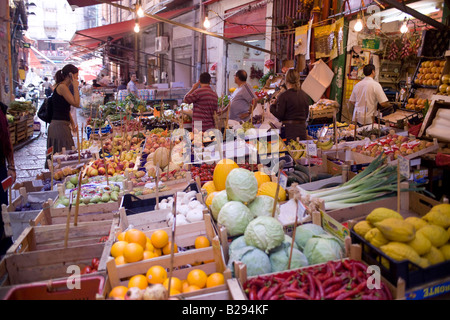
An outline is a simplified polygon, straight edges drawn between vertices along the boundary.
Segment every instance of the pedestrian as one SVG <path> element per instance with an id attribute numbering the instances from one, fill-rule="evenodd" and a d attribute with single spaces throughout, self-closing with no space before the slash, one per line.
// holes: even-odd
<path id="1" fill-rule="evenodd" d="M 238 87 L 233 93 L 230 99 L 229 104 L 219 113 L 222 114 L 229 111 L 229 120 L 242 121 L 248 121 L 250 117 L 251 109 L 255 107 L 256 105 L 257 98 L 249 84 L 247 82 L 247 72 L 244 70 L 238 70 L 235 74 L 234 79 Z"/>
<path id="2" fill-rule="evenodd" d="M 201 74 L 198 82 L 194 84 L 190 91 L 186 94 L 184 98 L 184 102 L 189 104 L 193 103 L 192 118 L 193 122 L 197 121 L 201 122 L 201 129 L 203 132 L 209 129 L 215 128 L 214 114 L 218 109 L 218 95 L 213 90 L 210 85 L 211 79 L 211 75 L 207 72 Z M 187 111 L 184 113 L 189 114 Z"/>
<path id="3" fill-rule="evenodd" d="M 52 84 L 48 81 L 48 77 L 44 77 L 44 82 L 42 84 L 42 88 L 43 86 L 45 96 L 47 97 L 51 96 L 52 92 Z"/>
<path id="4" fill-rule="evenodd" d="M 61 69 L 55 76 L 56 84 L 53 95 L 52 102 L 53 106 L 52 119 L 48 128 L 47 149 L 53 146 L 53 153 L 61 152 L 63 147 L 70 151 L 74 145 L 73 137 L 71 131 L 71 126 L 76 128 L 76 124 L 74 123 L 70 113 L 70 106 L 74 106 L 75 108 L 79 108 L 80 103 L 78 75 L 78 68 L 72 64 L 68 64 Z M 73 91 L 70 90 L 70 85 L 73 85 Z M 48 167 L 46 161 L 46 168 Z"/>
<path id="5" fill-rule="evenodd" d="M 6 116 L 6 112 L 8 107 L 4 103 L 0 102 L 0 181 L 2 181 L 9 176 L 13 179 L 12 183 L 14 183 L 16 179 L 16 172 L 14 160 L 14 152 L 12 144 L 10 139 L 8 122 Z M 4 225 L 1 214 L 0 217 L 0 257 L 4 255 L 8 249 L 12 245 L 12 241 L 11 237 L 6 237 L 4 230 Z M 3 204 L 8 205 L 8 198 L 7 191 L 0 186 L 0 206 Z"/>
<path id="6" fill-rule="evenodd" d="M 134 97 L 138 97 L 137 81 L 137 77 L 135 73 L 133 73 L 132 75 L 131 73 L 131 78 L 127 85 L 127 89 L 129 94 L 131 93 L 132 94 L 136 96 Z"/>
<path id="7" fill-rule="evenodd" d="M 292 68 L 287 71 L 285 78 L 286 91 L 279 94 L 275 102 L 271 104 L 270 109 L 271 113 L 282 122 L 281 134 L 287 141 L 299 139 L 302 140 L 306 140 L 307 136 L 307 126 L 306 122 L 308 117 L 309 112 L 310 98 L 300 87 L 300 77 L 298 72 Z"/>
<path id="8" fill-rule="evenodd" d="M 118 86 L 117 90 L 127 90 L 127 85 L 125 80 L 121 80 L 121 84 Z"/>
<path id="9" fill-rule="evenodd" d="M 378 104 L 380 104 L 382 108 L 389 108 L 391 105 L 380 84 L 374 80 L 375 76 L 375 66 L 372 64 L 368 64 L 364 66 L 363 71 L 365 78 L 356 84 L 354 87 L 349 100 L 350 110 L 353 109 L 353 116 L 352 120 L 356 121 L 360 124 L 365 125 L 369 124 L 373 122 L 372 117 L 377 110 Z"/>

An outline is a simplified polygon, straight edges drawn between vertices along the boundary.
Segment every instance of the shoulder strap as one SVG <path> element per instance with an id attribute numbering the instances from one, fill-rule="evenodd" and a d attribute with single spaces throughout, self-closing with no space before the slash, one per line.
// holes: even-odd
<path id="1" fill-rule="evenodd" d="M 249 94 L 250 94 L 250 96 L 253 100 L 253 93 L 249 88 L 248 84 L 246 84 L 248 83 L 244 84 L 244 86 Z"/>

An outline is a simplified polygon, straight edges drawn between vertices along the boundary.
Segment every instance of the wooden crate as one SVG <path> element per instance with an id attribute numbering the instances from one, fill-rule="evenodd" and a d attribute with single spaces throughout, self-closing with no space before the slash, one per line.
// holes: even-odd
<path id="1" fill-rule="evenodd" d="M 15 123 L 16 125 L 16 143 L 26 139 L 27 131 L 27 119 L 22 119 L 24 120 L 20 120 Z"/>
<path id="2" fill-rule="evenodd" d="M 20 254 L 24 252 L 42 251 L 59 248 L 64 248 L 65 244 L 65 238 L 66 224 L 59 224 L 57 225 L 30 226 L 25 229 L 19 237 L 8 250 L 6 254 Z M 79 223 L 75 227 L 72 223 L 69 228 L 67 248 L 78 247 L 101 243 L 105 243 L 105 252 L 104 263 L 106 263 L 106 259 L 109 255 L 110 248 L 114 237 L 114 232 L 118 222 L 118 218 L 117 219 L 94 222 L 83 222 Z"/>
<path id="3" fill-rule="evenodd" d="M 93 258 L 100 259 L 105 251 L 105 243 L 99 243 L 97 244 L 87 245 L 78 247 L 50 249 L 41 251 L 30 251 L 19 254 L 6 255 L 0 262 L 0 277 L 1 281 L 0 286 L 11 286 L 19 284 L 29 283 L 54 279 L 67 278 L 74 275 L 74 270 L 77 270 L 76 266 L 80 268 L 79 273 L 86 266 L 90 265 Z M 104 271 L 103 267 L 99 267 L 99 272 Z"/>
<path id="4" fill-rule="evenodd" d="M 42 210 L 42 209 L 26 211 L 15 211 L 22 203 L 28 201 L 28 197 L 36 193 L 32 192 L 27 192 L 25 188 L 21 187 L 19 190 L 19 196 L 15 198 L 11 204 L 7 206 L 4 203 L 2 206 L 2 217 L 4 224 L 4 230 L 6 236 L 13 236 L 14 241 L 19 237 L 21 233 L 26 227 L 30 225 L 30 221 L 34 220 Z M 40 192 L 39 194 L 43 196 L 49 195 L 47 199 L 56 198 L 58 192 L 54 191 L 49 191 L 47 192 Z"/>
<path id="5" fill-rule="evenodd" d="M 210 215 L 205 215 L 204 220 L 176 227 L 175 242 L 180 251 L 173 255 L 174 259 L 173 264 L 174 269 L 173 276 L 186 279 L 187 275 L 192 269 L 199 268 L 203 270 L 208 274 L 215 272 L 223 272 L 226 279 L 231 278 L 231 272 L 227 269 L 223 258 L 223 254 L 219 239 L 212 225 Z M 171 262 L 171 254 L 161 256 L 137 262 L 116 266 L 114 259 L 111 258 L 107 263 L 107 269 L 111 288 L 127 283 L 127 278 L 137 274 L 145 274 L 150 267 L 156 265 L 160 265 L 165 268 L 169 269 Z M 196 249 L 193 248 L 195 239 L 199 236 L 205 236 L 211 241 L 211 246 L 206 248 Z M 152 233 L 159 229 L 165 230 L 169 236 L 171 242 L 172 228 L 158 228 L 151 230 L 143 230 L 149 239 Z M 218 291 L 224 289 L 226 285 L 214 288 L 204 289 L 207 291 L 196 292 L 200 294 Z M 124 230 L 123 227 L 126 226 L 126 222 L 122 221 L 118 231 Z M 137 229 L 143 229 L 146 223 L 137 225 Z M 190 296 L 195 295 L 195 293 L 185 295 Z M 135 223 L 131 227 L 136 228 Z M 129 216 L 126 218 L 131 218 L 134 216 Z M 184 251 L 183 250 L 188 248 L 192 248 Z"/>
<path id="6" fill-rule="evenodd" d="M 16 141 L 16 127 L 14 123 L 13 124 L 9 124 L 9 132 L 11 144 L 14 145 Z"/>

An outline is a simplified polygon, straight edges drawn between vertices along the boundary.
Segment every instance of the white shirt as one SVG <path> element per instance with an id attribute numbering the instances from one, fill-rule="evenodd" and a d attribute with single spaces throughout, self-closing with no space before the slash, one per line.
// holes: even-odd
<path id="1" fill-rule="evenodd" d="M 372 115 L 376 112 L 377 108 L 377 103 L 381 103 L 389 101 L 382 88 L 380 84 L 371 77 L 367 76 L 354 86 L 352 93 L 350 97 L 349 101 L 354 103 L 355 105 L 353 116 L 353 121 L 356 119 L 357 122 L 365 125 L 372 123 Z"/>

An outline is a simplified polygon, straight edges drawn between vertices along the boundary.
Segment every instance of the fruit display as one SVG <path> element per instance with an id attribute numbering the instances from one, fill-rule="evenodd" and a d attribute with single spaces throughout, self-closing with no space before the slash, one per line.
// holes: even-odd
<path id="1" fill-rule="evenodd" d="M 107 158 L 101 159 L 97 159 L 87 164 L 85 168 L 85 174 L 89 177 L 93 177 L 98 175 L 103 176 L 105 175 L 112 176 L 125 174 L 124 173 L 126 169 L 132 170 L 136 167 L 137 155 L 135 151 L 131 151 L 129 152 L 122 152 L 119 157 L 115 156 Z"/>
<path id="2" fill-rule="evenodd" d="M 406 105 L 405 103 L 405 109 L 410 110 L 417 111 L 421 111 L 430 106 L 431 100 L 427 99 L 414 98 L 410 98 L 407 101 Z"/>
<path id="3" fill-rule="evenodd" d="M 310 117 L 310 119 L 321 118 L 323 117 L 328 118 L 332 118 L 335 110 L 339 107 L 339 105 L 336 101 L 327 99 L 319 99 L 318 101 L 309 107 Z"/>
<path id="4" fill-rule="evenodd" d="M 450 204 L 439 204 L 432 207 L 427 214 L 420 218 L 413 216 L 405 218 L 397 212 L 393 210 L 385 208 L 376 208 L 367 216 L 365 220 L 358 222 L 353 228 L 354 232 L 366 241 L 392 259 L 396 261 L 408 260 L 414 264 L 422 268 L 426 268 L 450 260 Z M 387 261 L 382 257 L 381 262 L 384 266 L 388 267 Z"/>
<path id="5" fill-rule="evenodd" d="M 430 60 L 421 62 L 420 67 L 419 65 L 418 71 L 414 80 L 413 80 L 415 85 L 425 86 L 430 87 L 438 87 L 440 83 L 441 76 L 444 69 L 445 64 L 445 60 Z"/>
<path id="6" fill-rule="evenodd" d="M 393 300 L 392 294 L 385 283 L 381 282 L 379 288 L 370 287 L 367 284 L 372 274 L 367 272 L 367 266 L 362 262 L 350 259 L 344 259 L 304 268 L 298 270 L 254 277 L 248 280 L 243 284 L 243 288 L 249 300 Z"/>
<path id="7" fill-rule="evenodd" d="M 363 146 L 359 145 L 351 149 L 353 152 L 357 152 L 372 157 L 376 157 L 382 154 L 389 158 L 391 161 L 397 159 L 398 155 L 407 156 L 415 153 L 434 145 L 434 143 L 423 140 L 412 138 L 407 137 L 389 133 L 387 136 L 377 139 Z"/>
<path id="8" fill-rule="evenodd" d="M 121 190 L 119 184 L 115 184 L 111 183 L 110 185 L 94 184 L 81 184 L 80 199 L 79 205 L 82 206 L 96 204 L 109 203 L 113 203 L 119 201 L 119 193 Z M 68 207 L 70 203 L 70 197 L 72 197 L 72 204 L 75 205 L 75 199 L 76 199 L 78 190 L 74 188 L 66 189 L 65 195 L 60 195 L 56 200 L 54 204 L 54 208 L 61 208 Z M 76 186 L 71 182 L 76 182 L 72 180 L 67 182 L 65 187 L 69 187 Z"/>
<path id="9" fill-rule="evenodd" d="M 441 78 L 441 82 L 439 86 L 437 94 L 440 95 L 450 95 L 450 73 L 446 74 L 443 74 Z"/>
<path id="10" fill-rule="evenodd" d="M 295 140 L 293 140 L 291 139 L 286 146 L 292 156 L 293 156 L 294 160 L 295 161 L 301 158 L 302 157 L 306 156 L 306 145 Z"/>
<path id="11" fill-rule="evenodd" d="M 68 150 L 63 154 L 59 154 L 57 153 L 53 155 L 53 158 L 54 162 L 58 162 L 58 160 L 62 162 L 64 162 L 78 160 L 78 151 L 76 150 Z M 83 159 L 87 159 L 92 158 L 92 155 L 90 150 L 86 149 L 87 150 L 81 150 L 80 153 L 80 158 Z"/>
<path id="12" fill-rule="evenodd" d="M 62 180 L 66 177 L 71 175 L 76 174 L 79 172 L 79 169 L 72 168 L 72 166 L 66 166 L 62 168 L 55 170 L 54 174 L 53 176 L 54 180 Z"/>
<path id="13" fill-rule="evenodd" d="M 81 272 L 82 276 L 84 274 L 90 274 L 98 272 L 99 263 L 100 263 L 99 259 L 97 258 L 93 258 L 90 265 L 86 265 L 82 268 L 79 269 L 83 270 Z"/>

